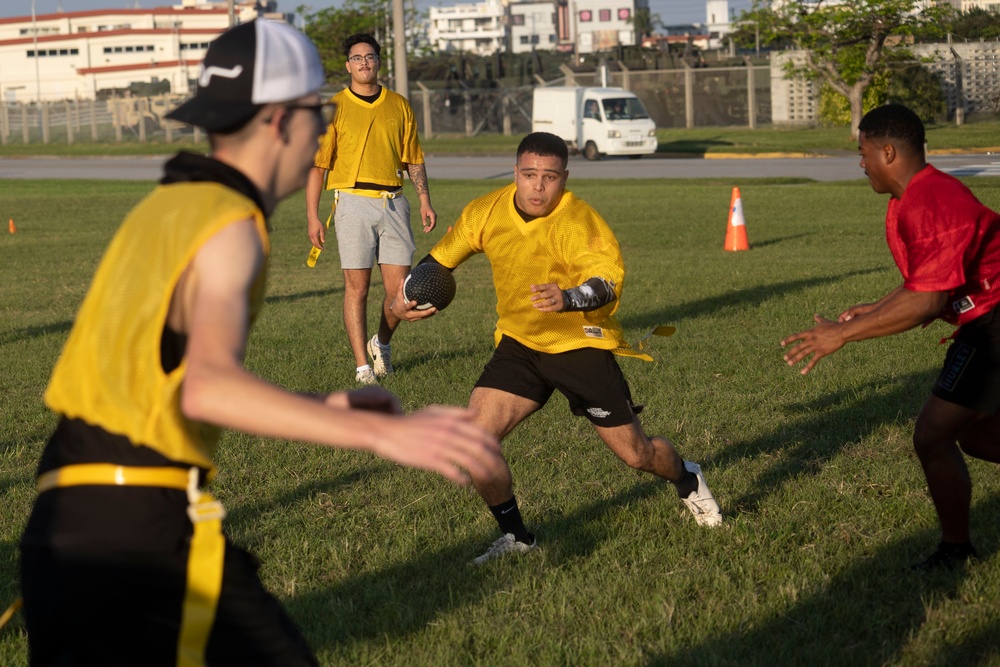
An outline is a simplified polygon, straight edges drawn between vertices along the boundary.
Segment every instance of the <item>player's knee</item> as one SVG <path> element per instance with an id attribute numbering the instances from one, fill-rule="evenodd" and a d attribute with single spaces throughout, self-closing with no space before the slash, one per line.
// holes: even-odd
<path id="1" fill-rule="evenodd" d="M 932 459 L 947 452 L 947 450 L 956 446 L 954 439 L 950 439 L 943 437 L 941 433 L 931 428 L 921 427 L 918 422 L 918 427 L 914 430 L 913 439 L 912 439 L 915 452 L 921 460 L 925 460 Z"/>
<path id="2" fill-rule="evenodd" d="M 969 433 L 965 433 L 959 438 L 958 442 L 959 446 L 964 453 L 971 457 L 991 462 L 1000 462 L 1000 435 L 992 432 L 987 433 L 980 430 L 975 430 Z"/>

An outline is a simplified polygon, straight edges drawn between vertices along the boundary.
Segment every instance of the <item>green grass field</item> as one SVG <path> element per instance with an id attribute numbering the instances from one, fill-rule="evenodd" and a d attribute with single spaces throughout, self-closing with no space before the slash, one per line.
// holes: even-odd
<path id="1" fill-rule="evenodd" d="M 834 316 L 849 305 L 878 298 L 900 282 L 883 237 L 884 196 L 874 195 L 866 182 L 784 181 L 571 181 L 569 187 L 602 211 L 620 239 L 628 273 L 619 317 L 632 341 L 661 323 L 678 327 L 675 337 L 653 340 L 654 363 L 621 360 L 649 432 L 673 438 L 684 457 L 700 462 L 727 519 L 722 528 L 699 529 L 669 487 L 618 462 L 559 395 L 511 434 L 505 445 L 523 513 L 541 541 L 538 552 L 472 569 L 466 563 L 497 537 L 495 523 L 477 497 L 426 473 L 404 470 L 375 457 L 229 433 L 221 441 L 216 492 L 227 507 L 230 537 L 261 556 L 263 581 L 282 599 L 325 665 L 1000 665 L 1000 478 L 996 467 L 972 460 L 974 536 L 983 559 L 962 572 L 918 576 L 905 570 L 937 545 L 936 519 L 910 441 L 913 420 L 942 361 L 946 325 L 848 346 L 804 378 L 783 364 L 778 340 L 810 325 L 813 312 Z M 40 401 L 45 383 L 100 255 L 123 215 L 152 185 L 145 183 L 0 181 L 0 219 L 15 218 L 17 234 L 0 234 L 0 611 L 17 596 L 17 541 L 33 500 L 33 468 L 54 420 Z M 308 249 L 301 194 L 279 207 L 275 217 L 268 302 L 251 339 L 247 365 L 264 377 L 298 391 L 347 389 L 353 382 L 353 367 L 340 316 L 342 283 L 334 252 L 325 253 L 314 270 L 304 267 Z M 463 404 L 491 350 L 494 300 L 487 261 L 478 256 L 457 270 L 458 294 L 450 308 L 427 322 L 403 325 L 393 342 L 397 374 L 386 382 L 410 410 L 432 403 Z M 421 258 L 468 201 L 496 183 L 439 181 L 433 184 L 440 229 L 417 240 Z M 723 252 L 730 190 L 740 185 L 752 251 Z M 24 625 L 20 616 L 0 632 L 0 665 L 27 664 Z M 985 203 L 1000 210 L 1000 178 L 967 181 Z"/>
<path id="2" fill-rule="evenodd" d="M 748 155 L 766 153 L 813 154 L 834 154 L 844 152 L 857 152 L 857 141 L 851 141 L 847 127 L 787 128 L 763 126 L 753 130 L 742 127 L 710 127 L 687 129 L 658 129 L 659 153 L 679 155 Z M 7 157 L 44 155 L 67 156 L 93 156 L 162 155 L 181 149 L 207 151 L 207 142 L 196 144 L 179 140 L 169 144 L 162 141 L 138 142 L 133 136 L 121 143 L 94 143 L 80 136 L 73 145 L 67 145 L 64 139 L 54 139 L 48 144 L 35 143 L 23 144 L 18 137 L 13 137 L 0 150 L 0 154 Z M 958 127 L 952 124 L 928 125 L 927 130 L 928 147 L 932 150 L 975 152 L 999 149 L 1000 121 L 982 121 Z M 431 139 L 421 138 L 422 146 L 429 155 L 469 154 L 473 155 L 492 154 L 511 155 L 524 135 L 506 137 L 495 133 L 485 133 L 471 138 L 460 135 L 440 134 Z"/>

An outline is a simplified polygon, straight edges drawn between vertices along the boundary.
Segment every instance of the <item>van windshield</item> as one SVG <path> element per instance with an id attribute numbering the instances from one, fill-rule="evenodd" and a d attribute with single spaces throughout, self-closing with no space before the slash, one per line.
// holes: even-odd
<path id="1" fill-rule="evenodd" d="M 634 97 L 625 97 L 623 98 L 609 98 L 603 100 L 603 105 L 605 116 L 610 120 L 625 120 L 648 119 L 649 115 L 639 99 Z"/>

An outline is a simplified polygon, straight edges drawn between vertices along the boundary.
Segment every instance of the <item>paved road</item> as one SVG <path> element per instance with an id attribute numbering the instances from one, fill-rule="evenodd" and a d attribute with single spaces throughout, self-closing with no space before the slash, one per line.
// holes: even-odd
<path id="1" fill-rule="evenodd" d="M 856 155 L 849 154 L 835 157 L 811 158 L 758 158 L 714 159 L 655 157 L 637 160 L 608 158 L 593 163 L 576 156 L 571 158 L 569 168 L 573 178 L 635 179 L 650 178 L 700 178 L 805 177 L 820 181 L 846 180 L 864 178 Z M 0 158 L 0 179 L 82 179 L 156 180 L 159 176 L 163 157 L 100 158 Z M 503 183 L 512 177 L 513 157 L 429 155 L 427 159 L 429 176 L 433 179 L 493 179 Z M 931 155 L 931 162 L 939 168 L 957 176 L 1000 175 L 1000 154 L 964 154 L 960 155 Z"/>

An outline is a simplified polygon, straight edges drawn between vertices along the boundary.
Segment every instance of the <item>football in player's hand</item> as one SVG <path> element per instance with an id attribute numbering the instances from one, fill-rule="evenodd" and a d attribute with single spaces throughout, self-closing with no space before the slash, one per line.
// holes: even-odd
<path id="1" fill-rule="evenodd" d="M 432 262 L 427 262 L 414 267 L 404 281 L 403 288 L 403 295 L 408 302 L 413 301 L 417 302 L 416 310 L 425 310 L 433 306 L 440 311 L 447 307 L 454 298 L 456 291 L 456 283 L 451 271 L 439 264 Z"/>

